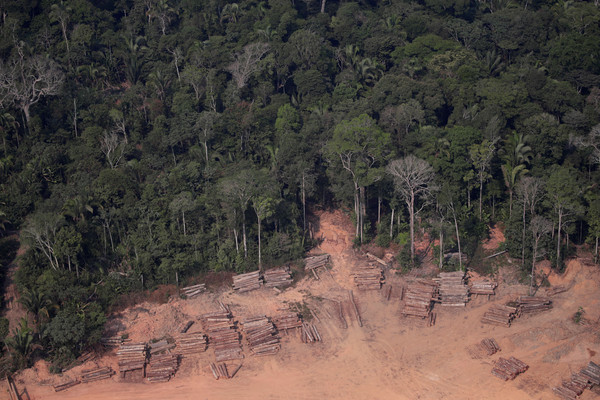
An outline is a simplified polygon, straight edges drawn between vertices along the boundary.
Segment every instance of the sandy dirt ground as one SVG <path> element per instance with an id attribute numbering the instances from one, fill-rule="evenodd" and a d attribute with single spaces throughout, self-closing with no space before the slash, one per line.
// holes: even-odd
<path id="1" fill-rule="evenodd" d="M 326 252 L 332 255 L 331 272 L 320 271 L 318 281 L 309 275 L 281 293 L 266 288 L 240 295 L 227 288 L 190 300 L 174 299 L 162 305 L 144 303 L 111 317 L 109 328 L 128 335 L 135 341 L 148 341 L 176 333 L 186 322 L 205 312 L 217 310 L 216 300 L 229 304 L 235 319 L 261 314 L 272 316 L 303 302 L 314 311 L 320 321 L 313 320 L 324 338 L 322 343 L 303 344 L 298 334 L 283 335 L 281 350 L 274 356 L 252 357 L 243 340 L 245 357 L 242 367 L 234 379 L 215 381 L 207 365 L 215 358 L 212 348 L 197 356 L 183 359 L 175 377 L 169 383 L 124 382 L 116 375 L 108 380 L 80 385 L 56 394 L 51 385 L 71 380 L 84 368 L 107 365 L 117 369 L 115 350 L 59 376 L 49 374 L 46 362 L 40 362 L 15 377 L 18 388 L 26 390 L 30 399 L 146 399 L 337 399 L 557 399 L 550 389 L 591 361 L 600 362 L 600 276 L 598 268 L 584 259 L 571 260 L 564 275 L 548 277 L 552 285 L 566 285 L 571 289 L 554 297 L 554 308 L 544 313 L 515 320 L 510 328 L 494 327 L 480 323 L 481 316 L 494 302 L 503 304 L 528 291 L 527 286 L 500 284 L 496 296 L 488 301 L 486 297 L 474 298 L 463 308 L 435 306 L 437 323 L 429 328 L 423 321 L 401 317 L 400 289 L 407 279 L 386 270 L 386 283 L 381 291 L 359 292 L 353 285 L 351 271 L 366 260 L 352 249 L 352 224 L 340 211 L 321 214 L 317 236 L 324 239 L 315 253 Z M 490 374 L 495 359 L 513 356 L 530 365 L 530 369 L 512 381 L 505 382 Z M 361 328 L 350 309 L 344 310 L 348 326 L 344 328 L 340 319 L 336 301 L 346 301 L 352 288 L 363 322 Z M 494 337 L 502 350 L 490 358 L 477 353 L 474 346 L 485 337 Z M 586 311 L 579 325 L 572 320 L 580 306 Z M 598 394 L 586 389 L 581 399 L 598 399 Z M 389 302 L 384 296 L 387 285 L 393 285 Z M 191 329 L 201 329 L 198 322 Z"/>

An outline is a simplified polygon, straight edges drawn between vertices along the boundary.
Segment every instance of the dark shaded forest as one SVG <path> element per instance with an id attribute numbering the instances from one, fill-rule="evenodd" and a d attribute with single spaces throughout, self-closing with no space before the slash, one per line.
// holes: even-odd
<path id="1" fill-rule="evenodd" d="M 3 254 L 15 253 L 14 232 L 27 248 L 15 278 L 21 301 L 34 320 L 9 333 L 6 319 L 0 325 L 0 334 L 7 345 L 3 368 L 20 368 L 40 356 L 52 359 L 57 372 L 99 339 L 108 312 L 120 295 L 153 288 L 161 284 L 182 284 L 208 271 L 249 271 L 298 259 L 314 244 L 309 235 L 308 217 L 315 208 L 344 207 L 356 223 L 356 244 L 400 245 L 399 262 L 405 269 L 418 265 L 420 258 L 413 241 L 424 232 L 440 240 L 434 251 L 442 269 L 464 268 L 462 254 L 469 260 L 493 223 L 505 228 L 505 248 L 528 275 L 534 260 L 549 259 L 559 271 L 574 246 L 588 243 L 595 255 L 600 234 L 600 190 L 597 184 L 600 159 L 600 6 L 597 1 L 487 0 L 358 1 L 294 0 L 245 1 L 205 0 L 0 0 L 0 216 Z"/>

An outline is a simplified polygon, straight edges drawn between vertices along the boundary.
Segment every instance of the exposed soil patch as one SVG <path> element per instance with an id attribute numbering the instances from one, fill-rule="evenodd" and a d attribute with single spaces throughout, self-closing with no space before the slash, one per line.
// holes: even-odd
<path id="1" fill-rule="evenodd" d="M 214 359 L 212 348 L 198 356 L 184 359 L 174 379 L 167 383 L 158 384 L 123 382 L 116 376 L 108 380 L 80 385 L 60 393 L 54 393 L 49 384 L 63 382 L 77 375 L 80 369 L 97 365 L 110 365 L 117 369 L 115 351 L 66 373 L 62 377 L 47 375 L 47 365 L 40 362 L 18 376 L 18 384 L 25 385 L 32 399 L 225 399 L 411 399 L 554 399 L 551 388 L 591 360 L 599 362 L 600 275 L 597 267 L 583 264 L 576 260 L 570 261 L 564 275 L 548 278 L 570 286 L 570 290 L 553 297 L 554 308 L 547 312 L 515 320 L 509 329 L 480 324 L 481 315 L 494 303 L 504 304 L 529 290 L 525 285 L 508 286 L 502 280 L 497 295 L 488 302 L 484 297 L 473 299 L 465 308 L 443 307 L 436 305 L 437 321 L 434 327 L 427 327 L 423 321 L 402 317 L 401 287 L 407 278 L 386 270 L 386 283 L 381 291 L 360 292 L 354 286 L 351 273 L 355 267 L 366 261 L 352 249 L 353 228 L 350 219 L 340 211 L 320 213 L 317 234 L 322 241 L 314 253 L 331 253 L 332 267 L 328 272 L 319 270 L 319 281 L 308 274 L 294 286 L 280 292 L 265 288 L 244 294 L 235 293 L 230 288 L 216 289 L 194 299 L 183 300 L 175 296 L 164 304 L 142 303 L 112 316 L 113 328 L 135 340 L 149 341 L 178 331 L 186 321 L 195 319 L 204 312 L 216 310 L 216 300 L 229 304 L 236 319 L 258 314 L 273 315 L 288 309 L 313 310 L 319 320 L 313 319 L 323 338 L 323 343 L 303 344 L 297 334 L 282 335 L 282 349 L 276 356 L 252 357 L 245 345 L 243 366 L 234 379 L 216 381 L 207 366 Z M 490 374 L 494 359 L 513 356 L 527 363 L 530 369 L 512 381 L 504 382 Z M 472 358 L 470 351 L 484 337 L 494 337 L 502 350 L 491 357 Z M 347 299 L 351 288 L 364 324 L 360 327 L 351 309 L 343 309 L 347 327 L 340 321 L 338 301 Z M 585 310 L 586 324 L 576 324 L 572 317 L 581 305 Z M 596 394 L 586 390 L 581 400 L 596 398 Z M 388 285 L 392 286 L 390 301 L 384 297 Z M 200 329 L 199 323 L 191 329 Z"/>

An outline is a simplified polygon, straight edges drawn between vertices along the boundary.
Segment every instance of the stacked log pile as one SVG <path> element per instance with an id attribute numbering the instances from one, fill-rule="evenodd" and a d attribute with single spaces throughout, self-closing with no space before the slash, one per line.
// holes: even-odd
<path id="1" fill-rule="evenodd" d="M 103 380 L 109 378 L 116 373 L 111 368 L 107 366 L 105 367 L 83 370 L 80 379 L 81 383 L 86 383 L 94 381 Z"/>
<path id="2" fill-rule="evenodd" d="M 146 343 L 123 343 L 117 352 L 118 359 L 119 371 L 124 375 L 125 372 L 144 368 L 145 366 L 147 354 L 147 347 Z"/>
<path id="3" fill-rule="evenodd" d="M 176 337 L 176 349 L 178 354 L 184 355 L 191 355 L 206 351 L 207 345 L 207 339 L 205 335 L 200 332 L 193 332 L 189 333 L 181 334 Z"/>
<path id="4" fill-rule="evenodd" d="M 176 347 L 176 344 L 173 342 L 169 343 L 166 339 L 164 339 L 157 342 L 149 344 L 149 351 L 150 355 L 152 355 L 164 352 L 168 350 L 170 350 Z"/>
<path id="5" fill-rule="evenodd" d="M 118 335 L 117 336 L 105 337 L 101 338 L 100 340 L 100 344 L 101 344 L 105 347 L 119 347 L 121 344 L 132 341 L 129 339 L 124 339 L 122 336 Z"/>
<path id="6" fill-rule="evenodd" d="M 302 326 L 302 321 L 298 313 L 291 312 L 277 316 L 273 318 L 273 322 L 278 331 L 286 331 L 290 329 L 298 328 Z"/>
<path id="7" fill-rule="evenodd" d="M 509 327 L 512 321 L 518 314 L 518 308 L 504 305 L 494 304 L 489 310 L 485 312 L 481 320 L 482 323 L 490 324 L 493 325 Z"/>
<path id="8" fill-rule="evenodd" d="M 200 294 L 204 293 L 206 290 L 205 282 L 200 284 L 194 285 L 182 288 L 181 293 L 185 295 L 188 298 L 192 298 L 197 296 Z"/>
<path id="9" fill-rule="evenodd" d="M 434 281 L 418 280 L 410 284 L 409 284 L 404 294 L 405 304 L 402 314 L 406 316 L 413 316 L 423 318 L 428 318 L 432 307 L 432 302 L 435 297 L 437 297 L 437 285 Z"/>
<path id="10" fill-rule="evenodd" d="M 320 279 L 317 274 L 316 271 L 319 267 L 325 267 L 329 263 L 330 257 L 328 254 L 323 254 L 323 255 L 308 257 L 304 259 L 305 263 L 305 271 L 311 271 L 316 279 Z"/>
<path id="11" fill-rule="evenodd" d="M 519 306 L 521 314 L 532 314 L 548 310 L 552 308 L 552 301 L 548 298 L 528 296 L 522 296 L 518 298 L 517 303 Z"/>
<path id="12" fill-rule="evenodd" d="M 480 347 L 484 353 L 490 356 L 501 350 L 499 346 L 496 341 L 492 338 L 484 338 L 480 343 Z"/>
<path id="13" fill-rule="evenodd" d="M 500 357 L 495 364 L 495 366 L 492 371 L 492 374 L 504 380 L 513 380 L 518 375 L 524 372 L 528 369 L 528 365 L 517 359 L 511 356 L 511 357 L 507 359 Z"/>
<path id="14" fill-rule="evenodd" d="M 302 342 L 305 343 L 310 343 L 319 341 L 323 341 L 315 325 L 307 323 L 302 323 L 301 338 Z"/>
<path id="15" fill-rule="evenodd" d="M 554 393 L 566 400 L 576 400 L 580 394 L 581 395 L 586 388 L 590 388 L 595 385 L 600 385 L 600 366 L 599 366 L 593 362 L 589 362 L 587 366 L 581 369 L 579 373 L 573 373 L 569 382 L 563 382 L 561 386 L 553 388 Z"/>
<path id="16" fill-rule="evenodd" d="M 69 381 L 58 385 L 53 386 L 55 392 L 59 392 L 67 389 L 77 385 L 81 383 L 81 381 L 77 379 Z"/>
<path id="17" fill-rule="evenodd" d="M 354 278 L 354 282 L 359 289 L 364 290 L 379 290 L 384 282 L 384 276 L 381 267 L 373 265 L 368 265 L 366 266 L 362 266 L 356 269 L 353 274 Z"/>
<path id="18" fill-rule="evenodd" d="M 465 306 L 469 299 L 469 289 L 465 281 L 465 273 L 462 271 L 457 271 L 453 272 L 443 272 L 439 274 L 440 278 L 439 294 L 442 306 Z"/>
<path id="19" fill-rule="evenodd" d="M 233 288 L 240 293 L 242 293 L 254 290 L 259 289 L 261 284 L 261 279 L 259 270 L 249 273 L 237 275 L 233 277 Z"/>
<path id="20" fill-rule="evenodd" d="M 166 382 L 170 380 L 172 376 L 174 376 L 177 370 L 179 361 L 177 355 L 173 354 L 164 354 L 160 355 L 153 355 L 150 359 L 146 372 L 146 377 L 149 382 Z"/>
<path id="21" fill-rule="evenodd" d="M 265 316 L 258 316 L 245 319 L 242 323 L 246 339 L 251 350 L 254 355 L 269 355 L 277 353 L 280 348 L 279 339 L 276 334 L 276 329 L 272 322 Z"/>
<path id="22" fill-rule="evenodd" d="M 285 266 L 283 267 L 275 268 L 268 270 L 263 274 L 264 284 L 265 287 L 282 287 L 291 284 L 292 279 L 289 267 Z"/>
<path id="23" fill-rule="evenodd" d="M 477 280 L 471 282 L 470 289 L 469 288 L 470 294 L 481 295 L 486 295 L 490 296 L 495 294 L 495 288 L 497 287 L 497 283 L 492 281 L 486 280 Z"/>
<path id="24" fill-rule="evenodd" d="M 237 359 L 241 359 L 244 357 L 242 351 L 240 339 L 240 334 L 237 330 L 230 311 L 223 311 L 214 312 L 208 313 L 201 316 L 204 324 L 204 328 L 209 340 L 209 344 L 213 346 L 217 363 L 218 362 Z"/>

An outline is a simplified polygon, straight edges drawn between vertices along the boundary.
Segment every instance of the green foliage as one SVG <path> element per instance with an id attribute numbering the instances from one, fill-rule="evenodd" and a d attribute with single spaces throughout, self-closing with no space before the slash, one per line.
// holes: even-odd
<path id="1" fill-rule="evenodd" d="M 585 312 L 585 310 L 581 307 L 579 307 L 577 311 L 573 316 L 573 322 L 576 324 L 580 324 L 581 320 L 582 322 L 583 315 Z"/>

